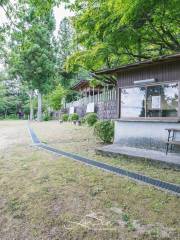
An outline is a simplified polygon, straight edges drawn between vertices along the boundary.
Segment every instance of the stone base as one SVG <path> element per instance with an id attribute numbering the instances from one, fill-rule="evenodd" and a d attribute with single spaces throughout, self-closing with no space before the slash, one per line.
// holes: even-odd
<path id="1" fill-rule="evenodd" d="M 180 169 L 180 154 L 170 153 L 169 152 L 167 156 L 164 152 L 142 149 L 122 146 L 119 144 L 114 144 L 106 146 L 105 146 L 101 148 L 97 148 L 96 151 L 97 154 L 101 154 L 107 156 L 114 156 L 112 157 L 124 156 L 129 157 L 133 159 L 145 160 L 149 160 L 154 164 L 159 164 L 164 166 L 165 167 L 171 167 L 176 169 Z"/>
<path id="2" fill-rule="evenodd" d="M 156 150 L 161 151 L 165 151 L 166 146 L 166 142 L 168 138 L 168 133 L 167 128 L 179 128 L 180 130 L 180 123 L 174 122 L 167 122 L 145 121 L 135 121 L 117 120 L 115 123 L 115 136 L 114 143 L 117 144 L 121 144 L 121 146 L 133 147 L 138 148 Z M 175 135 L 176 140 L 180 140 L 180 132 Z M 179 152 L 180 149 L 176 148 L 174 152 Z"/>

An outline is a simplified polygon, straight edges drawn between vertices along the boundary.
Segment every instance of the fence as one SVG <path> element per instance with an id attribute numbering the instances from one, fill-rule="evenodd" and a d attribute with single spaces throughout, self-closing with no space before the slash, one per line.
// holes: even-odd
<path id="1" fill-rule="evenodd" d="M 110 90 L 103 90 L 103 92 L 101 93 L 96 94 L 91 96 L 92 95 L 86 96 L 88 97 L 83 97 L 77 100 L 70 103 L 66 103 L 65 106 L 65 108 L 75 107 L 79 107 L 78 106 L 94 102 L 94 103 L 105 102 L 116 101 L 117 97 L 117 92 L 115 88 L 114 88 Z"/>

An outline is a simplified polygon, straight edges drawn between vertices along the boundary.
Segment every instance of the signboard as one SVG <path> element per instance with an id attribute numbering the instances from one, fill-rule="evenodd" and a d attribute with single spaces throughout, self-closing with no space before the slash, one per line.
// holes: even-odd
<path id="1" fill-rule="evenodd" d="M 161 96 L 152 96 L 152 109 L 161 109 Z"/>
<path id="2" fill-rule="evenodd" d="M 94 112 L 95 108 L 95 104 L 93 103 L 89 103 L 87 106 L 86 113 L 90 113 Z"/>
<path id="3" fill-rule="evenodd" d="M 69 112 L 69 114 L 73 114 L 75 111 L 74 107 L 70 107 Z"/>

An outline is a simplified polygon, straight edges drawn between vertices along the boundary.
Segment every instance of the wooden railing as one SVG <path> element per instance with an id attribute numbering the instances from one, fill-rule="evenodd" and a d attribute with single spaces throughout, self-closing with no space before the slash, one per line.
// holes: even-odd
<path id="1" fill-rule="evenodd" d="M 96 94 L 91 96 L 91 95 L 77 99 L 77 100 L 70 103 L 64 103 L 64 107 L 66 108 L 80 106 L 78 105 L 86 104 L 94 102 L 95 103 L 102 102 L 115 101 L 117 98 L 117 92 L 115 88 L 114 88 L 110 90 L 105 90 L 101 93 Z"/>

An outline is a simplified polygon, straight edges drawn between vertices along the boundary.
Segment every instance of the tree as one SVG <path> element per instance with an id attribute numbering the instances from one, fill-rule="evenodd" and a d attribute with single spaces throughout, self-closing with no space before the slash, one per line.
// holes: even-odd
<path id="1" fill-rule="evenodd" d="M 74 31 L 73 30 L 69 19 L 68 18 L 64 18 L 61 22 L 60 25 L 57 39 L 55 43 L 56 51 L 56 62 L 57 74 L 57 78 L 60 82 L 61 85 L 68 88 L 75 79 L 75 74 L 71 72 L 67 72 L 65 68 L 65 64 L 67 60 L 67 59 L 73 52 L 74 51 L 73 40 Z"/>
<path id="2" fill-rule="evenodd" d="M 25 112 L 24 106 L 28 103 L 28 99 L 27 90 L 26 86 L 22 85 L 20 81 L 16 80 L 9 79 L 9 77 L 6 72 L 1 72 L 0 77 L 1 75 L 0 82 L 0 115 L 4 115 L 4 117 L 5 117 L 12 114 L 15 115 L 20 112 Z M 26 113 L 28 114 L 27 110 Z"/>
<path id="3" fill-rule="evenodd" d="M 76 70 L 80 67 L 93 71 L 102 68 L 115 67 L 122 64 L 130 63 L 156 57 L 160 55 L 174 53 L 180 51 L 180 31 L 179 27 L 180 19 L 180 5 L 178 0 L 148 0 L 150 1 L 142 0 L 105 0 L 94 1 L 92 0 L 76 0 L 71 6 L 75 13 L 75 17 L 73 19 L 73 23 L 76 33 L 76 40 L 80 48 L 74 52 L 67 62 L 68 69 L 72 71 Z"/>
<path id="4" fill-rule="evenodd" d="M 62 106 L 62 101 L 65 97 L 67 93 L 67 91 L 60 85 L 58 85 L 53 92 L 49 95 L 49 99 L 50 105 L 54 110 L 59 110 Z"/>
<path id="5" fill-rule="evenodd" d="M 75 34 L 74 30 L 71 23 L 71 19 L 66 17 L 61 21 L 58 33 L 58 36 L 55 42 L 56 53 L 56 66 L 57 72 L 56 70 L 57 75 L 56 77 L 58 85 L 60 81 L 60 83 L 64 88 L 69 89 L 68 93 L 66 96 L 66 100 L 67 102 L 72 101 L 76 95 L 71 91 L 70 90 L 71 86 L 77 82 L 79 78 L 83 78 L 86 79 L 87 77 L 87 72 L 83 69 L 78 69 L 78 71 L 67 71 L 66 68 L 66 64 L 67 60 L 73 53 L 77 47 L 73 40 L 74 40 Z"/>
<path id="6" fill-rule="evenodd" d="M 48 92 L 51 88 L 53 84 L 55 71 L 54 67 L 55 63 L 54 50 L 52 44 L 52 33 L 54 29 L 54 19 L 52 9 L 44 14 L 40 16 L 36 16 L 36 10 L 33 6 L 29 5 L 22 5 L 25 11 L 26 12 L 22 13 L 22 9 L 19 13 L 19 19 L 18 28 L 13 30 L 12 39 L 12 44 L 11 51 L 8 62 L 10 67 L 10 72 L 15 78 L 20 78 L 22 82 L 26 82 L 28 85 L 31 92 L 33 92 L 36 88 L 38 91 L 38 120 L 40 121 L 42 117 L 42 95 Z"/>

